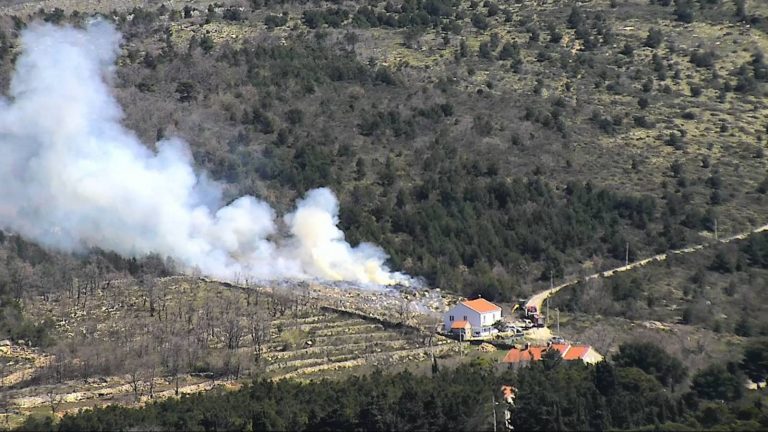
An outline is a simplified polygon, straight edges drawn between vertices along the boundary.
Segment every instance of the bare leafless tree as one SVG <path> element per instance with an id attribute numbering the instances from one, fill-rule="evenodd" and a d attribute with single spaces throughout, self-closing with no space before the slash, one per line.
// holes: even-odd
<path id="1" fill-rule="evenodd" d="M 158 319 L 162 319 L 164 318 L 167 322 L 168 316 L 168 296 L 170 289 L 170 282 L 166 280 L 158 282 L 156 289 L 156 296 L 159 307 Z"/>
<path id="2" fill-rule="evenodd" d="M 24 293 L 28 292 L 32 284 L 33 276 L 33 269 L 29 264 L 17 259 L 12 259 L 7 263 L 11 288 L 14 298 L 18 300 L 21 300 Z"/>
<path id="3" fill-rule="evenodd" d="M 249 323 L 249 329 L 254 353 L 255 361 L 258 363 L 261 358 L 264 343 L 269 340 L 271 324 L 268 316 L 261 308 L 252 308 L 247 316 Z"/>
<path id="4" fill-rule="evenodd" d="M 156 311 L 156 291 L 158 283 L 154 277 L 148 274 L 144 274 L 140 279 L 140 285 L 142 289 L 144 294 L 143 301 L 143 307 L 145 307 L 147 302 L 149 302 L 149 308 L 150 316 L 153 317 Z"/>
<path id="5" fill-rule="evenodd" d="M 61 383 L 64 379 L 68 377 L 68 371 L 72 358 L 72 353 L 66 343 L 65 341 L 55 346 L 52 351 L 53 356 L 48 366 L 49 376 L 52 381 L 56 383 Z"/>
<path id="6" fill-rule="evenodd" d="M 147 382 L 146 386 L 148 393 L 150 399 L 153 399 L 155 394 L 155 379 L 160 371 L 159 368 L 159 360 L 157 354 L 153 352 L 147 355 L 143 360 L 145 367 L 145 374 Z"/>
<path id="7" fill-rule="evenodd" d="M 39 278 L 40 288 L 40 292 L 45 302 L 50 301 L 51 294 L 56 291 L 56 286 L 59 282 L 58 277 L 58 271 L 52 263 L 46 263 L 38 267 L 37 273 Z"/>
<path id="8" fill-rule="evenodd" d="M 131 359 L 127 362 L 128 370 L 129 382 L 134 395 L 134 400 L 138 402 L 143 392 L 143 387 L 144 365 L 141 359 L 135 358 L 136 359 Z"/>
<path id="9" fill-rule="evenodd" d="M 283 316 L 291 305 L 291 300 L 289 296 L 284 292 L 280 292 L 276 290 L 273 290 L 273 294 L 267 297 L 268 299 L 268 308 L 272 317 L 275 318 Z"/>
<path id="10" fill-rule="evenodd" d="M 235 351 L 231 353 L 232 357 L 230 361 L 231 363 L 230 370 L 231 370 L 230 374 L 232 378 L 236 380 L 240 378 L 249 363 L 248 358 L 248 353 L 240 351 Z"/>
<path id="11" fill-rule="evenodd" d="M 246 331 L 243 322 L 244 311 L 237 294 L 229 292 L 220 297 L 221 319 L 220 325 L 223 338 L 226 345 L 229 350 L 235 350 L 239 348 L 242 339 L 245 335 Z"/>
<path id="12" fill-rule="evenodd" d="M 215 339 L 215 317 L 216 313 L 213 301 L 209 301 L 204 304 L 203 309 L 203 321 L 202 321 L 205 332 L 205 341 L 207 346 L 209 339 Z"/>
<path id="13" fill-rule="evenodd" d="M 51 410 L 52 415 L 55 415 L 58 408 L 64 399 L 63 395 L 60 395 L 52 385 L 47 389 L 46 396 L 46 400 Z"/>
<path id="14" fill-rule="evenodd" d="M 182 370 L 182 362 L 184 347 L 183 348 L 184 341 L 182 338 L 175 336 L 171 338 L 168 349 L 168 373 L 173 377 L 174 383 L 175 395 L 179 396 L 179 375 Z"/>
<path id="15" fill-rule="evenodd" d="M 243 287 L 245 292 L 246 298 L 246 307 L 250 307 L 252 303 L 256 306 L 260 305 L 259 304 L 260 296 L 260 286 L 255 282 L 256 278 L 250 274 L 246 274 L 243 278 Z"/>
<path id="16" fill-rule="evenodd" d="M 311 291 L 309 283 L 303 282 L 299 285 L 298 292 L 298 296 L 299 306 L 301 309 L 305 309 L 311 306 Z"/>
<path id="17" fill-rule="evenodd" d="M 129 376 L 129 382 L 134 395 L 135 401 L 139 401 L 144 389 L 144 381 L 151 363 L 155 362 L 151 355 L 149 341 L 147 336 L 142 335 L 131 344 L 126 351 L 126 360 L 125 367 Z"/>
<path id="18" fill-rule="evenodd" d="M 83 381 L 87 382 L 99 364 L 98 363 L 100 351 L 101 347 L 98 346 L 96 341 L 86 339 L 82 339 L 78 345 L 77 355 L 79 362 L 80 375 Z"/>
<path id="19" fill-rule="evenodd" d="M 397 304 L 397 308 L 396 312 L 397 314 L 397 318 L 401 323 L 406 324 L 410 321 L 412 314 L 410 303 L 407 299 L 403 298 L 399 298 Z"/>
<path id="20" fill-rule="evenodd" d="M 606 355 L 610 349 L 616 345 L 617 341 L 617 337 L 620 332 L 616 327 L 606 323 L 599 323 L 580 334 L 576 339 L 590 344 L 599 352 L 604 355 Z"/>

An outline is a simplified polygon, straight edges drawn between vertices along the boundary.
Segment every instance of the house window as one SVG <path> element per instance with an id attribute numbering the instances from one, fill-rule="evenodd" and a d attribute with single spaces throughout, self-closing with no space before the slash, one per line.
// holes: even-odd
<path id="1" fill-rule="evenodd" d="M 454 321 L 454 317 L 452 314 L 450 317 L 449 315 L 449 320 L 452 321 Z"/>
<path id="2" fill-rule="evenodd" d="M 467 321 L 467 316 L 465 316 L 467 315 L 463 316 L 463 320 L 466 321 Z"/>

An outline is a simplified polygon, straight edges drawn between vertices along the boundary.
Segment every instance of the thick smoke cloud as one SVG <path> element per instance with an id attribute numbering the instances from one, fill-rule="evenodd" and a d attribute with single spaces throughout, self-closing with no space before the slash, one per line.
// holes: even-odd
<path id="1" fill-rule="evenodd" d="M 220 185 L 196 173 L 187 144 L 177 138 L 158 142 L 156 153 L 142 144 L 134 134 L 121 125 L 122 112 L 107 83 L 119 49 L 120 35 L 110 24 L 96 20 L 84 30 L 41 24 L 31 25 L 21 36 L 22 49 L 7 98 L 0 102 L 0 225 L 48 246 L 73 251 L 96 246 L 128 256 L 141 256 L 155 251 L 213 277 L 230 278 L 238 272 L 263 279 L 292 278 L 315 278 L 379 284 L 408 283 L 409 277 L 391 271 L 384 265 L 387 255 L 378 247 L 369 243 L 351 247 L 337 227 L 338 201 L 330 189 L 314 189 L 298 202 L 295 211 L 283 217 L 288 233 L 280 233 L 274 210 L 267 203 L 247 195 L 223 207 Z"/>

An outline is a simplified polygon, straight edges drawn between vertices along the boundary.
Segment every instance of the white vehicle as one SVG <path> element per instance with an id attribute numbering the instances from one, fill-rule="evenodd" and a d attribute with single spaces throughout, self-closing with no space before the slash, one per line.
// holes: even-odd
<path id="1" fill-rule="evenodd" d="M 524 319 L 523 322 L 524 328 L 527 329 L 533 328 L 533 323 L 532 321 L 528 319 Z"/>
<path id="2" fill-rule="evenodd" d="M 523 335 L 523 329 L 515 325 L 511 324 L 507 324 L 505 327 L 505 332 L 509 332 L 514 334 L 515 336 L 519 336 Z"/>

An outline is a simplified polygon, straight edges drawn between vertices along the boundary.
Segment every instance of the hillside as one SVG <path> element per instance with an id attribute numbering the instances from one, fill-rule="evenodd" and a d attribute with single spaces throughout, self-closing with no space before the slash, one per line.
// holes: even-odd
<path id="1" fill-rule="evenodd" d="M 717 333 L 747 337 L 768 335 L 765 319 L 766 256 L 768 236 L 762 233 L 729 245 L 723 245 L 679 257 L 673 255 L 667 262 L 649 265 L 625 274 L 619 274 L 609 279 L 601 279 L 580 283 L 559 293 L 551 304 L 566 311 L 596 315 L 624 317 L 633 320 L 652 320 L 670 323 L 677 323 L 706 328 Z"/>
<path id="2" fill-rule="evenodd" d="M 20 413 L 60 413 L 115 402 L 128 405 L 213 387 L 236 387 L 254 378 L 332 379 L 366 387 L 353 377 L 380 367 L 390 371 L 411 367 L 426 381 L 436 354 L 443 366 L 466 362 L 461 350 L 432 334 L 436 315 L 458 296 L 478 296 L 508 305 L 545 288 L 691 244 L 705 244 L 768 222 L 765 210 L 768 199 L 768 3 L 754 0 L 646 0 L 522 1 L 466 0 L 312 1 L 233 0 L 210 2 L 50 0 L 5 2 L 0 8 L 0 88 L 6 95 L 20 54 L 20 33 L 37 21 L 82 27 L 98 12 L 123 34 L 117 62 L 109 81 L 124 113 L 122 124 L 153 150 L 161 139 L 179 137 L 189 144 L 195 170 L 221 183 L 227 204 L 246 194 L 262 199 L 280 216 L 293 211 L 295 202 L 316 187 L 329 187 L 339 198 L 339 227 L 352 246 L 371 241 L 387 251 L 389 268 L 418 278 L 428 290 L 369 292 L 341 284 L 259 281 L 240 273 L 232 285 L 180 273 L 177 261 L 156 255 L 127 257 L 99 248 L 71 253 L 47 249 L 8 230 L 0 231 L 0 338 L 2 406 L 24 406 Z M 530 395 L 518 423 L 562 416 L 565 422 L 548 426 L 641 428 L 675 421 L 696 427 L 768 424 L 759 408 L 765 393 L 742 395 L 741 353 L 768 334 L 764 290 L 768 277 L 768 236 L 760 234 L 606 278 L 591 279 L 560 291 L 548 304 L 562 312 L 562 335 L 594 345 L 613 362 L 622 344 L 650 340 L 690 373 L 672 386 L 627 363 L 612 384 L 598 388 L 598 368 L 571 369 L 542 366 L 554 381 L 546 386 L 530 370 L 514 376 L 527 388 L 568 394 L 541 409 Z M 718 363 L 739 380 L 726 409 L 693 378 Z M 469 356 L 483 372 L 482 386 L 514 378 L 485 364 L 501 356 L 474 349 Z M 588 421 L 567 381 L 578 380 L 591 395 L 589 409 L 610 405 L 610 415 Z M 174 428 L 153 410 L 184 407 L 190 399 L 147 407 L 157 425 Z M 646 402 L 648 409 L 631 418 L 607 418 Z M 481 410 L 455 421 L 474 427 L 487 413 Z M 297 427 L 330 427 L 319 418 L 297 420 Z M 291 231 L 290 222 L 277 217 L 274 238 Z M 142 411 L 117 411 L 134 428 Z M 424 411 L 452 413 L 450 406 L 434 405 Z M 407 374 L 387 378 L 397 390 Z M 109 409 L 93 414 L 111 422 Z M 232 398 L 250 399 L 247 387 Z M 371 414 L 350 401 L 359 416 Z M 65 418 L 77 426 L 86 416 Z M 329 414 L 325 405 L 311 415 Z M 139 180 L 127 175 L 120 184 Z"/>
<path id="3" fill-rule="evenodd" d="M 741 22 L 731 1 L 690 5 L 692 23 L 674 13 L 679 8 L 641 1 L 568 3 L 555 1 L 543 5 L 438 2 L 358 5 L 266 4 L 175 10 L 165 7 L 115 12 L 126 41 L 115 81 L 128 125 L 147 143 L 176 134 L 189 141 L 198 165 L 229 185 L 230 197 L 252 193 L 283 209 L 310 187 L 330 186 L 341 196 L 341 223 L 351 241 L 375 241 L 390 253 L 393 267 L 427 279 L 430 286 L 509 299 L 526 294 L 541 281 L 586 269 L 606 267 L 624 258 L 626 241 L 634 258 L 711 236 L 716 226 L 722 235 L 762 222 L 766 174 L 765 66 L 760 53 L 766 46 L 765 5 L 750 3 Z M 83 19 L 70 10 L 35 14 L 54 23 Z M 19 24 L 6 19 L 8 53 Z M 14 56 L 4 55 L 7 71 Z"/>

